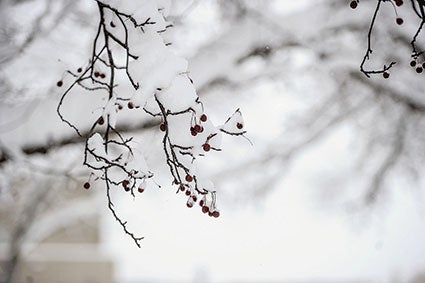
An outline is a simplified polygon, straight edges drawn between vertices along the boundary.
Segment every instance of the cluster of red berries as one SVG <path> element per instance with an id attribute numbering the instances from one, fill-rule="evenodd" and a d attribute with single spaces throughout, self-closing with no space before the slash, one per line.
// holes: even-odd
<path id="1" fill-rule="evenodd" d="M 130 181 L 128 180 L 123 180 L 121 183 L 121 184 L 126 192 L 130 191 Z M 89 182 L 85 182 L 83 185 L 83 188 L 87 190 L 90 189 L 91 185 Z M 139 185 L 138 190 L 139 193 L 143 193 L 144 191 L 144 189 L 141 185 L 140 187 Z"/>
<path id="2" fill-rule="evenodd" d="M 421 65 L 416 62 L 416 60 L 412 60 L 410 63 L 410 66 L 413 68 L 415 68 L 415 71 L 418 73 L 422 73 L 424 71 L 425 67 L 425 63 L 424 61 Z"/>
<path id="3" fill-rule="evenodd" d="M 104 79 L 106 76 L 106 74 L 96 71 L 94 73 L 94 77 Z M 61 87 L 63 86 L 63 82 L 64 81 L 61 80 L 57 81 L 56 85 L 57 87 Z M 77 70 L 78 73 L 81 73 L 83 70 L 80 66 Z"/>
<path id="4" fill-rule="evenodd" d="M 186 202 L 186 206 L 191 209 L 198 200 L 198 197 L 196 193 L 192 193 L 194 192 L 188 187 L 190 186 L 185 186 L 184 184 L 180 184 L 177 180 L 173 182 L 175 183 L 173 184 L 179 185 L 179 189 L 180 191 L 185 193 L 185 195 L 189 197 L 188 201 Z M 208 213 L 209 216 L 214 217 L 216 218 L 220 216 L 220 214 L 218 210 L 212 209 L 208 206 L 206 204 L 205 198 L 199 201 L 199 204 L 203 213 Z M 190 175 L 186 175 L 185 180 L 189 183 L 193 181 L 193 177 Z"/>
<path id="5" fill-rule="evenodd" d="M 122 184 L 123 187 L 126 192 L 130 191 L 130 181 L 126 179 L 124 180 L 123 180 L 121 184 Z M 145 192 L 144 191 L 143 185 L 142 187 L 141 184 L 138 188 L 138 192 L 141 193 Z"/>
<path id="6" fill-rule="evenodd" d="M 99 77 L 103 79 L 107 76 L 105 74 L 97 71 L 94 72 L 94 77 L 97 78 Z"/>
<path id="7" fill-rule="evenodd" d="M 192 136 L 196 136 L 198 133 L 202 133 L 204 129 L 203 128 L 201 125 L 197 124 L 196 125 L 190 128 L 190 129 Z"/>
<path id="8" fill-rule="evenodd" d="M 181 184 L 177 181 L 173 182 L 178 185 L 179 185 L 179 190 L 183 192 L 188 196 L 191 196 L 194 202 L 198 201 L 196 195 L 192 195 L 192 191 L 188 188 L 187 190 L 186 187 L 184 184 Z M 185 180 L 189 183 L 193 181 L 193 177 L 189 175 L 186 175 Z M 188 201 L 188 207 L 192 207 L 193 206 L 193 202 L 191 206 Z"/>
<path id="9" fill-rule="evenodd" d="M 418 74 L 423 72 L 425 69 L 425 62 L 421 63 L 423 64 L 418 64 L 415 59 L 410 62 L 410 66 L 413 68 L 415 68 L 415 70 Z M 389 78 L 390 74 L 386 71 L 384 73 L 383 71 L 383 76 L 385 79 Z"/>
<path id="10" fill-rule="evenodd" d="M 129 103 L 128 101 L 127 107 L 130 109 L 135 109 L 133 108 L 137 109 L 141 107 L 139 105 L 135 105 L 134 103 L 130 101 Z M 122 105 L 118 104 L 119 111 L 120 110 L 123 108 Z"/>
<path id="11" fill-rule="evenodd" d="M 207 212 L 209 216 L 212 217 L 218 218 L 220 216 L 220 212 L 216 210 L 211 210 L 206 204 L 205 206 L 205 201 L 203 200 L 202 199 L 199 203 L 200 207 L 201 205 L 202 212 L 206 214 Z"/>
<path id="12" fill-rule="evenodd" d="M 398 17 L 396 18 L 396 22 L 398 25 L 402 25 L 404 21 L 403 20 L 402 18 Z M 396 7 L 397 6 L 402 6 L 403 4 L 403 0 L 395 0 Z"/>
<path id="13" fill-rule="evenodd" d="M 190 129 L 192 136 L 196 136 L 198 133 L 202 133 L 204 129 L 203 128 L 200 124 L 195 124 L 195 125 L 190 128 Z M 199 119 L 201 123 L 202 122 L 206 122 L 208 118 L 207 117 L 205 114 L 202 114 Z"/>

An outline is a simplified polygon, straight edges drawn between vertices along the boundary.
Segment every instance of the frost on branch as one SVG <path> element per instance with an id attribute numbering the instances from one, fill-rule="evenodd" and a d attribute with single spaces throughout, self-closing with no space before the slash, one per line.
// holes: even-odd
<path id="1" fill-rule="evenodd" d="M 192 208 L 196 202 L 201 206 L 201 211 L 216 218 L 220 215 L 216 201 L 216 193 L 211 182 L 203 179 L 197 174 L 196 157 L 204 156 L 211 151 L 221 151 L 221 133 L 242 137 L 245 133 L 241 112 L 237 110 L 221 127 L 214 126 L 208 117 L 188 75 L 186 60 L 173 54 L 162 36 L 172 25 L 167 22 L 168 5 L 162 1 L 128 1 L 109 0 L 97 2 L 99 14 L 99 23 L 93 42 L 93 50 L 86 66 L 67 71 L 67 76 L 73 78 L 69 84 L 61 80 L 57 82 L 57 88 L 65 88 L 57 109 L 61 119 L 81 135 L 80 127 L 63 113 L 63 107 L 74 89 L 85 92 L 90 96 L 90 92 L 102 93 L 104 101 L 100 115 L 94 119 L 86 143 L 84 153 L 84 164 L 93 171 L 90 178 L 105 181 L 109 209 L 125 231 L 139 247 L 142 237 L 138 237 L 128 230 L 126 221 L 121 219 L 114 207 L 110 191 L 112 187 L 117 187 L 136 198 L 136 193 L 143 193 L 154 174 L 149 170 L 141 152 L 134 147 L 133 137 L 126 137 L 118 131 L 116 126 L 121 116 L 119 112 L 143 111 L 147 114 L 162 120 L 158 130 L 163 132 L 162 143 L 158 144 L 164 151 L 166 163 L 177 191 L 186 194 L 188 198 L 186 205 Z M 84 184 L 84 188 L 90 189 L 90 181 Z"/>

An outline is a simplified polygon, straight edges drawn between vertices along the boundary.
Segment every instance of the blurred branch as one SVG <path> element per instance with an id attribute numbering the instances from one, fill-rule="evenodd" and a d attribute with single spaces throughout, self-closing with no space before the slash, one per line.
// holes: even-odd
<path id="1" fill-rule="evenodd" d="M 12 120 L 6 121 L 2 121 L 5 123 L 0 124 L 0 132 L 4 133 L 15 129 L 21 125 L 23 125 L 25 121 L 27 121 L 32 115 L 42 101 L 40 100 L 36 100 L 30 102 L 26 105 L 24 110 L 18 112 L 20 116 L 16 117 L 15 116 Z"/>
<path id="2" fill-rule="evenodd" d="M 28 231 L 38 214 L 41 206 L 45 203 L 44 200 L 50 191 L 50 187 L 45 185 L 38 188 L 35 193 L 24 206 L 24 210 L 20 215 L 17 224 L 14 228 L 11 234 L 11 241 L 9 245 L 9 249 L 8 260 L 6 263 L 4 270 L 4 274 L 5 274 L 3 283 L 8 283 L 12 282 L 16 269 L 17 265 L 20 260 L 22 243 Z"/>
<path id="3" fill-rule="evenodd" d="M 297 154 L 308 147 L 308 146 L 317 141 L 352 116 L 362 110 L 370 104 L 369 100 L 365 97 L 356 102 L 352 102 L 349 108 L 345 108 L 344 111 L 339 111 L 335 114 L 328 113 L 334 105 L 341 103 L 341 89 L 339 91 L 327 99 L 318 106 L 307 111 L 309 114 L 304 121 L 295 121 L 294 124 L 304 125 L 301 130 L 303 138 L 292 145 L 288 145 L 276 144 L 268 146 L 268 148 L 278 149 L 262 154 L 262 157 L 254 160 L 250 160 L 231 169 L 226 170 L 225 175 L 220 173 L 221 177 L 226 176 L 230 177 L 238 175 L 234 173 L 241 170 L 245 171 L 249 170 L 255 170 L 259 165 L 263 166 L 268 163 L 275 161 L 284 162 L 289 162 Z M 320 125 L 317 125 L 318 117 L 326 118 L 325 121 L 321 121 Z M 281 176 L 281 172 L 279 172 L 277 177 Z"/>
<path id="4" fill-rule="evenodd" d="M 10 62 L 16 59 L 37 39 L 50 33 L 55 30 L 55 28 L 59 26 L 60 22 L 63 21 L 67 14 L 69 14 L 72 6 L 75 6 L 76 1 L 69 0 L 65 1 L 56 2 L 59 3 L 63 3 L 63 6 L 57 14 L 49 25 L 44 28 L 42 26 L 45 19 L 51 15 L 52 11 L 52 4 L 55 3 L 53 0 L 47 0 L 44 10 L 40 14 L 35 20 L 30 31 L 26 36 L 22 43 L 18 46 L 13 46 L 13 53 L 9 54 L 0 60 L 0 66 Z"/>
<path id="5" fill-rule="evenodd" d="M 27 155 L 38 154 L 46 154 L 55 149 L 72 144 L 84 143 L 90 135 L 90 130 L 83 131 L 81 136 L 77 136 L 67 137 L 41 145 L 32 145 L 26 146 L 22 148 L 22 152 Z M 117 131 L 122 133 L 129 132 L 133 132 L 147 130 L 156 126 L 159 125 L 159 122 L 153 119 L 151 119 L 143 123 L 136 125 L 123 125 L 116 128 Z M 0 145 L 0 164 L 13 159 L 13 155 L 9 153 L 5 146 Z"/>
<path id="6" fill-rule="evenodd" d="M 387 96 L 395 102 L 402 104 L 412 111 L 416 112 L 425 113 L 425 104 L 421 103 L 421 102 L 410 97 L 405 94 L 402 94 L 396 91 L 392 88 L 386 86 L 366 79 L 357 72 L 351 70 L 350 77 L 356 81 L 361 83 L 374 90 L 375 95 L 383 96 Z"/>
<path id="7" fill-rule="evenodd" d="M 365 202 L 368 206 L 372 204 L 376 201 L 378 194 L 383 190 L 383 183 L 390 170 L 396 165 L 399 159 L 403 152 L 405 145 L 406 123 L 408 110 L 404 110 L 398 119 L 398 122 L 396 127 L 394 140 L 391 151 L 387 155 L 385 159 L 376 171 L 373 177 L 365 198 Z"/>
<path id="8" fill-rule="evenodd" d="M 173 25 L 176 25 L 182 22 L 182 20 L 186 18 L 199 4 L 201 2 L 198 0 L 193 0 L 179 15 L 173 16 L 168 16 L 168 18 L 172 23 L 173 21 Z"/>

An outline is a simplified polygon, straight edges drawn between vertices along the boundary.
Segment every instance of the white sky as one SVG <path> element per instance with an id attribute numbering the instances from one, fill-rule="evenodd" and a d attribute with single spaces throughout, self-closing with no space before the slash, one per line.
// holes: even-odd
<path id="1" fill-rule="evenodd" d="M 246 205 L 221 206 L 222 215 L 218 220 L 201 215 L 200 208 L 186 209 L 183 195 L 176 196 L 168 191 L 151 190 L 139 200 L 129 206 L 128 200 L 124 202 L 128 210 L 129 223 L 137 223 L 139 231 L 146 236 L 140 250 L 125 236 L 105 210 L 107 227 L 106 240 L 110 255 L 117 259 L 119 276 L 134 282 L 141 280 L 188 281 L 201 270 L 209 275 L 212 282 L 251 281 L 313 280 L 318 279 L 340 281 L 344 279 L 368 279 L 372 282 L 388 282 L 391 277 L 395 276 L 404 282 L 425 265 L 425 246 L 422 240 L 425 236 L 424 205 L 415 200 L 414 194 L 403 194 L 397 184 L 387 204 L 366 213 L 347 214 L 342 208 L 325 208 L 312 198 L 311 178 L 315 178 L 310 158 L 301 158 L 287 176 L 265 200 Z M 325 150 L 313 156 L 324 155 L 331 164 L 339 157 L 330 155 Z"/>

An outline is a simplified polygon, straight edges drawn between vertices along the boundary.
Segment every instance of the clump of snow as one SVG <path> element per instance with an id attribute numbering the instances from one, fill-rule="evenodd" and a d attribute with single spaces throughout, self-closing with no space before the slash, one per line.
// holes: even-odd
<path id="1" fill-rule="evenodd" d="M 129 41 L 130 51 L 133 55 L 138 56 L 138 60 L 132 60 L 129 64 L 129 71 L 134 80 L 140 83 L 141 87 L 132 99 L 139 105 L 144 105 L 149 98 L 153 95 L 157 89 L 164 89 L 169 87 L 171 83 L 178 74 L 183 73 L 187 71 L 188 64 L 186 60 L 172 53 L 165 45 L 161 37 L 155 32 L 142 31 L 137 29 L 129 29 Z"/>
<path id="2" fill-rule="evenodd" d="M 175 112 L 183 111 L 191 107 L 197 107 L 193 105 L 198 97 L 193 86 L 185 75 L 178 75 L 174 77 L 174 78 L 169 87 L 159 92 L 156 96 L 157 98 L 162 104 L 166 109 L 169 109 Z"/>

